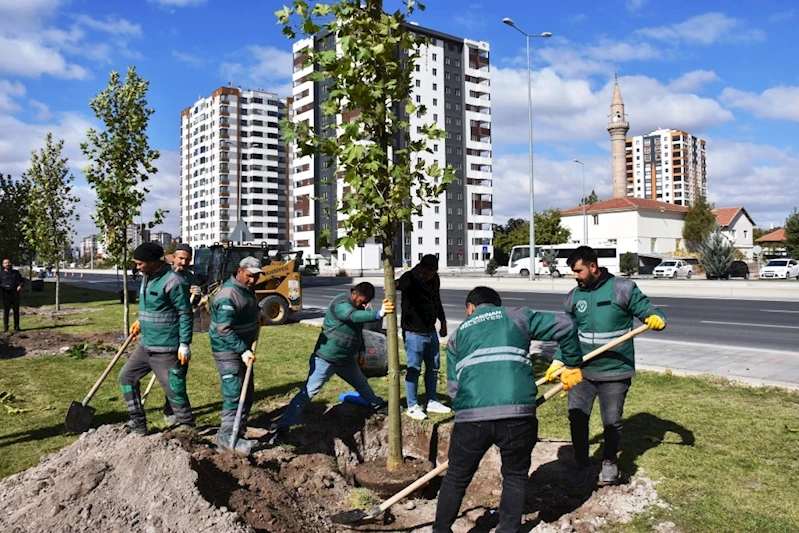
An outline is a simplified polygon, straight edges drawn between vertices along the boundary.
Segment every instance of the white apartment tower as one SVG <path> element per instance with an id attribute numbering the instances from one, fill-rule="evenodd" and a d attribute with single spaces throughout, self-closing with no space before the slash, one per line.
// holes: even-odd
<path id="1" fill-rule="evenodd" d="M 433 154 L 419 154 L 430 164 L 435 161 L 442 167 L 451 164 L 457 178 L 439 200 L 439 204 L 429 206 L 404 229 L 395 247 L 395 264 L 400 265 L 404 257 L 412 267 L 425 254 L 438 254 L 441 266 L 482 266 L 493 254 L 492 156 L 489 46 L 487 42 L 464 39 L 412 25 L 408 28 L 429 38 L 431 43 L 424 46 L 414 67 L 415 103 L 426 105 L 427 115 L 410 116 L 412 136 L 422 124 L 434 122 L 446 132 L 446 139 L 431 142 Z M 293 206 L 291 223 L 294 248 L 305 251 L 306 257 L 320 254 L 319 233 L 325 229 L 340 231 L 335 205 L 343 190 L 342 180 L 335 178 L 335 167 L 325 156 L 303 157 L 296 155 L 292 162 L 291 182 Z M 331 35 L 297 41 L 294 45 L 293 105 L 294 120 L 303 122 L 318 131 L 325 126 L 320 104 L 325 100 L 328 88 L 324 82 L 314 82 L 308 79 L 314 67 L 306 64 L 308 47 L 335 47 L 335 37 Z M 365 268 L 379 268 L 380 250 L 378 244 L 368 243 L 351 253 L 342 249 L 335 252 L 331 262 L 342 268 L 358 268 L 362 260 Z M 339 115 L 336 120 L 349 119 Z"/>
<path id="2" fill-rule="evenodd" d="M 627 196 L 650 199 L 677 205 L 690 206 L 699 195 L 707 196 L 707 180 L 705 146 L 705 141 L 683 131 L 667 129 L 659 129 L 646 135 L 632 137 L 626 140 L 626 174 Z"/>
<path id="3" fill-rule="evenodd" d="M 279 121 L 286 118 L 288 102 L 269 92 L 221 86 L 208 97 L 201 97 L 190 107 L 181 111 L 181 165 L 180 170 L 181 240 L 195 248 L 228 241 L 238 222 L 243 220 L 254 237 L 253 242 L 273 246 L 284 245 L 289 239 L 288 210 L 287 206 L 289 161 L 285 144 L 280 139 Z"/>

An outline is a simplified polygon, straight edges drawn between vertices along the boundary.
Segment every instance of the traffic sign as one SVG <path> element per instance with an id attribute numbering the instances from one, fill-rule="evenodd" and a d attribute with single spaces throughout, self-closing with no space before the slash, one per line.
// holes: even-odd
<path id="1" fill-rule="evenodd" d="M 487 254 L 488 252 L 488 246 L 483 246 L 482 248 L 482 252 L 483 254 Z"/>
<path id="2" fill-rule="evenodd" d="M 756 245 L 752 248 L 752 252 L 756 255 L 758 255 L 762 252 L 762 248 L 760 245 Z"/>

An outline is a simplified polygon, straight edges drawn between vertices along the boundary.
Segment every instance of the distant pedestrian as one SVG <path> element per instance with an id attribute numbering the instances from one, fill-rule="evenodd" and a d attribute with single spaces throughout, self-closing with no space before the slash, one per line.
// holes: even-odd
<path id="1" fill-rule="evenodd" d="M 121 388 L 130 416 L 127 428 L 136 434 L 143 435 L 147 433 L 146 419 L 140 396 L 140 380 L 151 371 L 155 374 L 171 405 L 177 422 L 184 426 L 194 427 L 195 423 L 186 389 L 187 368 L 191 355 L 192 330 L 193 320 L 189 298 L 189 285 L 163 261 L 163 249 L 157 243 L 144 243 L 135 249 L 133 256 L 137 266 L 144 276 L 140 286 L 138 319 L 130 328 L 130 335 L 141 335 L 140 343 L 118 375 Z"/>
<path id="2" fill-rule="evenodd" d="M 19 310 L 20 304 L 20 295 L 24 282 L 22 275 L 18 271 L 13 268 L 13 264 L 11 260 L 7 258 L 2 260 L 2 270 L 0 270 L 0 290 L 2 293 L 4 333 L 9 331 L 9 316 L 12 309 L 14 317 L 14 331 L 21 331 Z"/>
<path id="3" fill-rule="evenodd" d="M 437 400 L 437 384 L 440 367 L 440 346 L 439 337 L 436 332 L 436 319 L 440 324 L 439 334 L 443 337 L 447 335 L 447 322 L 440 296 L 440 279 L 438 273 L 438 259 L 435 255 L 429 254 L 422 257 L 419 263 L 412 269 L 404 273 L 397 282 L 397 289 L 402 292 L 401 311 L 401 327 L 407 361 L 405 383 L 407 403 L 406 415 L 417 420 L 427 419 L 426 412 L 441 413 L 448 413 L 452 410 Z M 424 378 L 426 399 L 426 405 L 424 409 L 419 405 L 417 396 L 419 379 L 423 363 L 425 368 Z"/>
<path id="4" fill-rule="evenodd" d="M 634 345 L 632 339 L 588 361 L 582 368 L 584 380 L 571 390 L 568 397 L 568 404 L 571 434 L 577 469 L 569 479 L 569 484 L 576 488 L 585 484 L 595 476 L 589 461 L 589 422 L 594 400 L 598 397 L 604 433 L 603 461 L 599 480 L 600 484 L 617 484 L 620 480 L 617 459 L 623 425 L 623 408 L 635 369 Z M 573 319 L 577 327 L 583 355 L 631 331 L 635 316 L 652 329 L 661 330 L 666 327 L 665 316 L 661 310 L 655 307 L 632 280 L 616 278 L 603 267 L 598 267 L 597 253 L 589 246 L 580 246 L 566 259 L 578 285 L 565 298 L 565 314 Z M 550 381 L 554 372 L 564 365 L 560 352 L 556 352 L 553 362 L 545 374 Z"/>

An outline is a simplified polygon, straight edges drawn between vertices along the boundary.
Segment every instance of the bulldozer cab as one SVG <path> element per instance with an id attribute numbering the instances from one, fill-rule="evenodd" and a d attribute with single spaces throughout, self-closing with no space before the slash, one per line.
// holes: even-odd
<path id="1" fill-rule="evenodd" d="M 302 309 L 302 296 L 301 277 L 299 270 L 303 253 L 302 251 L 288 251 L 266 246 L 249 245 L 229 245 L 215 244 L 209 248 L 207 263 L 207 275 L 208 293 L 212 294 L 228 279 L 236 273 L 240 261 L 246 257 L 251 256 L 260 260 L 262 264 L 262 272 L 256 285 L 255 290 L 259 305 L 266 316 L 268 325 L 279 325 L 285 323 L 290 314 Z"/>

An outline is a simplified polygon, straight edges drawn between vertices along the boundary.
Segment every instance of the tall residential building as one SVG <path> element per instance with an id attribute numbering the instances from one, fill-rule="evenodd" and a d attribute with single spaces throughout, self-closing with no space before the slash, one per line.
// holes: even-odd
<path id="1" fill-rule="evenodd" d="M 81 257 L 85 257 L 89 256 L 93 253 L 95 254 L 99 253 L 98 246 L 98 236 L 93 234 L 91 236 L 82 238 L 80 246 L 80 253 Z"/>
<path id="2" fill-rule="evenodd" d="M 156 232 L 151 232 L 150 238 L 150 242 L 154 242 L 165 248 L 173 241 L 172 234 L 167 232 L 161 231 Z"/>
<path id="3" fill-rule="evenodd" d="M 150 231 L 145 224 L 131 224 L 126 231 L 126 237 L 129 247 L 134 249 L 145 242 L 150 242 Z"/>
<path id="4" fill-rule="evenodd" d="M 645 198 L 680 205 L 688 206 L 700 195 L 707 195 L 707 181 L 705 147 L 705 141 L 681 130 L 659 129 L 646 135 L 633 137 L 626 140 L 626 195 L 638 198 Z"/>
<path id="5" fill-rule="evenodd" d="M 181 236 L 183 242 L 195 247 L 228 242 L 238 221 L 244 221 L 257 243 L 265 243 L 272 246 L 283 245 L 288 241 L 287 205 L 288 185 L 287 180 L 288 158 L 285 144 L 280 139 L 279 121 L 286 117 L 286 102 L 275 94 L 259 90 L 244 90 L 228 86 L 217 89 L 208 97 L 201 97 L 190 107 L 181 111 L 181 161 L 180 174 Z"/>
<path id="6" fill-rule="evenodd" d="M 409 117 L 412 136 L 426 123 L 435 123 L 446 132 L 446 139 L 431 142 L 433 154 L 418 154 L 428 163 L 437 162 L 439 166 L 452 165 L 457 179 L 439 199 L 441 203 L 427 207 L 404 228 L 395 245 L 395 264 L 399 265 L 405 257 L 412 267 L 425 253 L 438 255 L 442 266 L 482 266 L 493 254 L 493 235 L 492 160 L 489 43 L 460 38 L 413 25 L 408 28 L 426 36 L 432 41 L 423 47 L 414 68 L 415 103 L 426 105 L 427 114 Z M 343 180 L 335 178 L 336 167 L 327 156 L 303 157 L 296 155 L 292 163 L 292 237 L 295 248 L 305 251 L 306 257 L 321 254 L 319 235 L 324 229 L 341 232 L 336 203 L 343 193 Z M 299 40 L 294 44 L 293 105 L 294 120 L 303 122 L 318 132 L 332 119 L 321 114 L 321 104 L 327 97 L 329 87 L 326 82 L 314 82 L 309 79 L 313 67 L 307 64 L 307 48 L 323 49 L 335 47 L 335 36 L 328 36 Z M 370 242 L 352 252 L 336 250 L 331 262 L 342 268 L 358 268 L 362 261 L 365 268 L 378 268 L 380 264 L 380 245 Z M 339 115 L 338 122 L 352 117 Z"/>
<path id="7" fill-rule="evenodd" d="M 612 192 L 613 198 L 625 197 L 628 194 L 627 189 L 627 181 L 625 169 L 625 139 L 630 126 L 626 118 L 623 101 L 617 79 L 616 79 L 610 110 L 610 120 L 607 125 L 607 129 L 611 137 L 612 167 Z"/>

